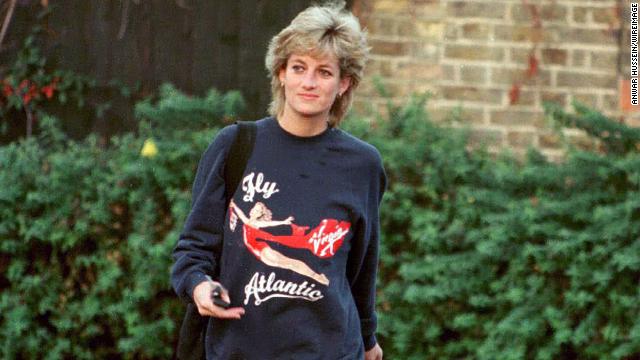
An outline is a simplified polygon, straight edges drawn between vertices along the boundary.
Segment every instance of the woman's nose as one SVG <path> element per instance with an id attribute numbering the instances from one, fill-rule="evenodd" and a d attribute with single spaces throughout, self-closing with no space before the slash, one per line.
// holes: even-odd
<path id="1" fill-rule="evenodd" d="M 312 72 L 309 72 L 304 75 L 302 83 L 303 87 L 308 88 L 315 88 L 317 85 L 316 77 L 315 76 Z"/>

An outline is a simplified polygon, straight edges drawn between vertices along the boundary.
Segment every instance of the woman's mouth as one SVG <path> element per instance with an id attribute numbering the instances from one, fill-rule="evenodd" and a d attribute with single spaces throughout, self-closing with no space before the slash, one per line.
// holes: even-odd
<path id="1" fill-rule="evenodd" d="M 315 94 L 304 93 L 300 93 L 297 95 L 304 99 L 311 100 L 318 98 L 319 96 Z"/>

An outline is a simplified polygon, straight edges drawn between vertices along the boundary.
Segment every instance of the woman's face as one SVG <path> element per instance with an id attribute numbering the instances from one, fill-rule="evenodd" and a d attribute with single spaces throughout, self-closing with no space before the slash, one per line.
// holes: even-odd
<path id="1" fill-rule="evenodd" d="M 256 220 L 260 218 L 262 216 L 263 212 L 263 210 L 259 203 L 253 206 L 253 207 L 250 211 L 249 215 L 250 219 Z"/>
<path id="2" fill-rule="evenodd" d="M 349 88 L 350 78 L 341 79 L 338 61 L 335 56 L 328 56 L 320 58 L 316 58 L 309 55 L 302 55 L 292 54 L 287 61 L 286 67 L 279 71 L 279 81 L 284 84 L 285 100 L 285 106 L 284 111 L 303 117 L 321 117 L 326 120 L 337 95 L 343 93 Z"/>

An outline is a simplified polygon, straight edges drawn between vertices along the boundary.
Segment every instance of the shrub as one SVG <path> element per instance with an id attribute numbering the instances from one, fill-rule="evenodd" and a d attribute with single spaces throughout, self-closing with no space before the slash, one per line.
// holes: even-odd
<path id="1" fill-rule="evenodd" d="M 554 106 L 548 105 L 548 114 L 561 126 L 578 126 L 597 138 L 603 151 L 599 153 L 571 150 L 565 163 L 551 163 L 533 149 L 522 164 L 505 155 L 496 159 L 481 151 L 471 152 L 465 149 L 467 136 L 464 131 L 435 126 L 424 111 L 424 96 L 401 108 L 389 106 L 388 114 L 369 127 L 355 126 L 351 131 L 375 144 L 382 153 L 390 181 L 381 212 L 383 234 L 379 300 L 381 340 L 387 355 L 394 359 L 628 359 L 640 357 L 640 293 L 637 286 L 640 274 L 640 129 L 629 128 L 575 103 L 576 114 L 569 114 Z"/>
<path id="2" fill-rule="evenodd" d="M 237 93 L 219 94 L 212 90 L 205 99 L 188 98 L 167 84 L 162 88 L 160 100 L 155 105 L 148 99 L 135 109 L 142 120 L 140 133 L 115 137 L 107 147 L 101 147 L 93 135 L 80 142 L 69 140 L 57 129 L 55 118 L 43 118 L 41 134 L 34 137 L 0 148 L 0 264 L 0 348 L 2 358 L 90 359 L 117 358 L 170 358 L 176 338 L 176 325 L 185 310 L 169 286 L 170 255 L 190 206 L 190 187 L 199 157 L 225 119 L 229 120 L 241 105 Z M 159 150 L 155 156 L 141 156 L 140 150 L 145 139 L 151 138 Z"/>

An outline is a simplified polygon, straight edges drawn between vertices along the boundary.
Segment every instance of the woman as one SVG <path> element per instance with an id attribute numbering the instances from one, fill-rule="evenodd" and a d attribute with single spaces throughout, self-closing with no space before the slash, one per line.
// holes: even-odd
<path id="1" fill-rule="evenodd" d="M 257 121 L 257 132 L 253 152 L 247 164 L 242 182 L 226 208 L 225 201 L 223 168 L 238 127 L 233 124 L 222 129 L 202 157 L 194 184 L 192 209 L 174 252 L 173 287 L 183 299 L 195 302 L 201 315 L 210 316 L 205 343 L 207 359 L 382 359 L 382 351 L 376 340 L 375 285 L 378 257 L 378 209 L 387 182 L 379 153 L 375 148 L 337 128 L 351 104 L 353 92 L 360 82 L 368 53 L 365 35 L 354 16 L 345 10 L 343 3 L 311 7 L 302 12 L 270 42 L 266 62 L 271 78 L 272 92 L 271 116 Z M 221 296 L 232 305 L 227 309 L 212 304 L 210 292 L 219 283 L 228 289 Z M 238 217 L 243 223 L 242 232 L 234 232 Z M 316 227 L 294 225 L 294 214 L 296 222 Z M 250 210 L 248 218 L 241 209 Z M 206 281 L 208 275 L 217 281 Z M 275 222 L 272 217 L 286 219 Z"/>

